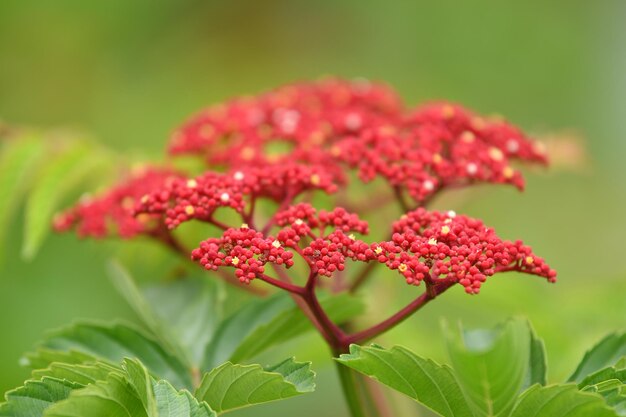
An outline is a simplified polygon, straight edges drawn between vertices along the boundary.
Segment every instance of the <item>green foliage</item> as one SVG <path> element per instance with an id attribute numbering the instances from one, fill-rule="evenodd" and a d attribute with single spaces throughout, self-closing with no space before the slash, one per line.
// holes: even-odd
<path id="1" fill-rule="evenodd" d="M 16 213 L 17 208 L 25 203 L 22 257 L 29 260 L 33 258 L 51 229 L 51 223 L 54 213 L 66 197 L 73 192 L 86 180 L 97 174 L 103 174 L 111 164 L 104 156 L 109 152 L 86 140 L 67 136 L 60 137 L 49 135 L 44 132 L 19 132 L 0 141 L 0 250 L 5 243 L 7 226 Z"/>
<path id="2" fill-rule="evenodd" d="M 465 331 L 458 333 L 447 332 L 448 349 L 453 365 L 452 369 L 421 357 L 403 347 L 394 347 L 388 350 L 377 346 L 367 347 L 351 346 L 350 354 L 340 355 L 339 362 L 388 386 L 410 397 L 442 416 L 505 417 L 613 417 L 626 415 L 626 357 L 622 357 L 613 365 L 584 376 L 578 386 L 570 383 L 546 386 L 546 363 L 543 343 L 525 320 L 514 319 L 493 330 Z M 590 358 L 595 358 L 594 363 L 603 363 L 620 351 L 612 334 L 584 357 L 579 370 L 591 363 Z M 607 346 L 606 340 L 610 340 L 610 348 L 595 349 L 599 346 Z"/>
<path id="3" fill-rule="evenodd" d="M 217 335 L 231 335 L 227 345 L 236 351 L 238 344 L 243 342 L 246 360 L 275 344 L 305 332 L 307 328 L 304 317 L 285 317 L 293 312 L 292 300 L 276 296 L 251 305 L 251 316 L 235 314 L 228 320 L 222 320 L 223 291 L 216 280 L 191 278 L 150 286 L 143 290 L 138 287 L 126 271 L 117 264 L 110 264 L 112 280 L 148 328 L 146 332 L 122 323 L 107 325 L 82 322 L 51 332 L 39 345 L 35 352 L 25 355 L 24 363 L 33 368 L 32 377 L 23 387 L 7 393 L 6 402 L 0 406 L 0 416 L 38 416 L 72 417 L 85 416 L 208 417 L 237 408 L 288 398 L 315 390 L 310 363 L 299 363 L 290 358 L 274 366 L 264 368 L 257 364 L 243 365 L 227 362 L 215 367 L 202 367 L 206 350 L 218 339 Z M 266 329 L 271 322 L 283 329 L 287 326 L 294 326 L 294 331 L 262 338 L 257 346 L 249 338 L 259 334 L 258 329 Z M 347 299 L 326 300 L 339 317 L 361 309 Z M 243 319 L 253 316 L 258 319 L 252 326 L 243 326 Z"/>
<path id="4" fill-rule="evenodd" d="M 70 395 L 71 391 L 81 387 L 81 385 L 70 381 L 53 378 L 44 377 L 39 380 L 29 380 L 21 387 L 6 393 L 6 402 L 0 405 L 0 416 L 5 417 L 29 417 L 42 416 L 45 409 L 54 403 L 66 399 Z"/>
<path id="5" fill-rule="evenodd" d="M 209 417 L 233 409 L 283 399 L 313 391 L 314 387 L 314 376 L 309 363 L 299 363 L 290 358 L 274 366 L 263 369 L 260 365 L 239 365 L 228 362 L 204 374 L 201 382 L 194 380 L 194 369 L 184 369 L 176 358 L 161 350 L 157 344 L 130 327 L 118 325 L 108 327 L 88 324 L 77 324 L 52 334 L 44 341 L 38 354 L 30 354 L 30 363 L 44 364 L 49 359 L 47 367 L 32 371 L 32 378 L 21 387 L 6 394 L 6 403 L 0 405 L 0 417 L 93 417 L 97 416 L 160 417 Z M 198 384 L 196 396 L 189 391 Z M 69 362 L 57 362 L 65 359 Z"/>
<path id="6" fill-rule="evenodd" d="M 93 173 L 105 162 L 100 153 L 94 152 L 94 148 L 78 141 L 65 151 L 46 161 L 44 165 L 34 180 L 26 202 L 24 238 L 22 254 L 25 259 L 33 259 L 43 241 L 49 232 L 52 218 L 55 211 L 63 198 L 83 182 L 87 176 Z"/>
<path id="7" fill-rule="evenodd" d="M 284 399 L 308 392 L 312 392 L 315 386 L 313 382 L 315 374 L 310 369 L 310 363 L 297 363 L 292 358 L 280 363 L 280 364 L 264 369 L 259 365 L 239 365 L 228 362 L 216 368 L 209 373 L 205 375 L 195 394 L 197 398 L 207 402 L 211 407 L 219 413 L 256 404 Z"/>
<path id="8" fill-rule="evenodd" d="M 167 381 L 158 381 L 151 377 L 146 369 L 139 361 L 126 359 L 123 364 L 121 371 L 109 373 L 106 379 L 94 383 L 72 392 L 67 399 L 54 404 L 44 411 L 43 415 L 47 417 L 96 417 L 113 416 L 136 417 L 208 417 L 215 416 L 214 412 L 205 404 L 197 400 L 186 390 L 176 391 Z"/>
<path id="9" fill-rule="evenodd" d="M 286 342 L 313 329 L 307 318 L 297 306 L 290 306 L 278 313 L 269 321 L 262 324 L 258 323 L 255 329 L 249 332 L 244 339 L 240 341 L 236 349 L 230 355 L 229 360 L 235 362 L 250 359 L 278 344 Z M 324 298 L 320 302 L 330 319 L 337 323 L 342 323 L 360 314 L 365 310 L 365 306 L 360 298 L 344 293 L 333 297 Z"/>
<path id="10" fill-rule="evenodd" d="M 535 385 L 530 388 L 521 395 L 513 412 L 510 417 L 587 417 L 591 416 L 598 417 L 615 417 L 617 414 L 605 404 L 601 397 L 579 391 L 574 384 L 564 384 L 546 387 Z"/>
<path id="11" fill-rule="evenodd" d="M 528 323 L 523 320 L 510 320 L 500 328 L 492 330 L 465 331 L 460 335 L 449 332 L 448 337 L 448 349 L 452 364 L 460 384 L 474 410 L 476 415 L 505 416 L 509 414 L 515 403 L 515 398 L 521 389 L 528 371 L 530 348 L 531 343 Z"/>
<path id="12" fill-rule="evenodd" d="M 168 351 L 190 367 L 198 366 L 222 316 L 223 292 L 217 280 L 185 278 L 179 281 L 152 285 L 144 291 L 140 290 L 127 271 L 119 263 L 113 262 L 109 266 L 109 274 L 114 284 L 120 293 L 137 314 L 148 329 Z"/>
<path id="13" fill-rule="evenodd" d="M 141 319 L 151 333 L 166 349 L 192 368 L 209 369 L 227 361 L 238 363 L 252 359 L 275 345 L 286 342 L 314 329 L 310 322 L 287 294 L 282 293 L 263 299 L 251 300 L 228 317 L 223 318 L 222 309 L 224 294 L 219 281 L 214 277 L 202 271 L 202 277 L 186 277 L 179 280 L 150 285 L 142 290 L 137 286 L 128 272 L 118 263 L 112 262 L 109 269 L 110 275 L 117 289 Z M 361 299 L 349 294 L 342 294 L 337 296 L 323 298 L 320 302 L 332 320 L 341 323 L 362 313 L 365 307 Z"/>
<path id="14" fill-rule="evenodd" d="M 396 346 L 389 350 L 378 347 L 364 347 L 352 345 L 349 354 L 341 355 L 338 361 L 351 368 L 371 377 L 392 388 L 410 397 L 443 416 L 448 417 L 470 417 L 474 416 L 461 391 L 460 386 L 451 368 L 445 365 L 440 365 L 433 361 L 422 358 L 405 348 Z"/>
<path id="15" fill-rule="evenodd" d="M 608 405 L 612 406 L 621 417 L 626 416 L 626 356 L 623 356 L 615 365 L 604 368 L 589 375 L 582 380 L 577 386 L 584 391 L 595 392 L 603 396 Z"/>
<path id="16" fill-rule="evenodd" d="M 139 358 L 152 373 L 170 381 L 177 387 L 192 387 L 192 381 L 188 368 L 177 358 L 163 349 L 157 341 L 132 326 L 119 323 L 108 325 L 89 323 L 77 323 L 75 324 L 52 332 L 41 342 L 40 347 L 49 350 L 65 352 L 76 351 L 107 362 L 111 364 L 117 364 L 125 358 Z"/>
<path id="17" fill-rule="evenodd" d="M 626 332 L 622 333 L 614 333 L 607 336 L 586 353 L 574 373 L 570 376 L 569 381 L 580 382 L 586 375 L 610 365 L 616 362 L 622 357 L 626 356 Z"/>
<path id="18" fill-rule="evenodd" d="M 0 255 L 4 253 L 3 249 L 7 227 L 22 199 L 37 167 L 39 159 L 44 151 L 44 147 L 42 141 L 38 138 L 26 137 L 28 138 L 14 138 L 3 143 L 0 152 Z"/>

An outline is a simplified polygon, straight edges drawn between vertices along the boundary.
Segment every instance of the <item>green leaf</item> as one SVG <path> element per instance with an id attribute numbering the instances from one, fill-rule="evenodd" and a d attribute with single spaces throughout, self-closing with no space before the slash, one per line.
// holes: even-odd
<path id="1" fill-rule="evenodd" d="M 93 171 L 101 162 L 101 158 L 83 143 L 74 143 L 69 145 L 70 149 L 58 156 L 50 159 L 39 174 L 29 195 L 26 203 L 25 218 L 24 241 L 22 249 L 22 256 L 26 259 L 32 259 L 37 252 L 43 241 L 50 230 L 52 217 L 61 199 L 71 190 L 85 180 L 88 173 Z"/>
<path id="2" fill-rule="evenodd" d="M 229 358 L 230 362 L 240 362 L 252 358 L 273 346 L 285 342 L 314 329 L 308 319 L 297 306 L 285 310 L 266 323 L 260 325 L 243 340 Z M 345 293 L 337 296 L 321 300 L 321 305 L 332 320 L 338 324 L 358 315 L 364 311 L 365 306 L 360 298 Z"/>
<path id="3" fill-rule="evenodd" d="M 202 367 L 204 369 L 211 369 L 227 361 L 240 344 L 260 326 L 264 325 L 270 322 L 278 315 L 285 311 L 293 309 L 293 300 L 286 294 L 280 293 L 271 297 L 252 301 L 234 313 L 221 323 L 214 336 L 211 342 L 207 347 Z"/>
<path id="4" fill-rule="evenodd" d="M 62 351 L 47 349 L 41 347 L 35 351 L 26 353 L 20 361 L 23 366 L 26 366 L 32 369 L 42 369 L 47 367 L 56 362 L 68 364 L 78 364 L 93 363 L 98 360 L 93 355 L 89 355 L 82 352 L 72 351 Z"/>
<path id="5" fill-rule="evenodd" d="M 314 390 L 314 372 L 310 370 L 310 363 L 299 363 L 290 359 L 275 366 L 264 369 L 259 365 L 239 365 L 228 362 L 214 369 L 209 373 L 205 374 L 199 387 L 196 391 L 195 395 L 198 400 L 207 402 L 212 409 L 219 413 L 253 405 L 292 397 Z"/>
<path id="6" fill-rule="evenodd" d="M 529 367 L 531 339 L 527 320 L 515 319 L 507 322 L 502 326 L 493 330 L 465 331 L 462 336 L 448 332 L 448 348 L 454 370 L 461 387 L 473 408 L 476 416 L 508 416 L 514 405 L 515 400 L 523 385 Z"/>
<path id="7" fill-rule="evenodd" d="M 114 364 L 120 363 L 124 358 L 136 358 L 142 361 L 154 376 L 168 380 L 178 387 L 192 387 L 192 382 L 188 368 L 176 358 L 170 355 L 155 341 L 134 328 L 123 324 L 104 325 L 89 323 L 78 323 L 50 333 L 45 340 L 41 343 L 41 347 L 49 351 L 74 352 L 80 352 L 93 358 Z"/>
<path id="8" fill-rule="evenodd" d="M 222 306 L 225 295 L 220 283 L 216 280 L 189 277 L 175 281 L 151 285 L 142 291 L 136 284 L 128 272 L 118 262 L 110 262 L 109 267 L 109 274 L 116 288 L 153 334 L 165 348 L 190 367 L 198 367 L 222 317 Z"/>
<path id="9" fill-rule="evenodd" d="M 589 385 L 597 384 L 608 380 L 615 379 L 621 381 L 622 383 L 626 383 L 626 365 L 618 363 L 614 366 L 608 367 L 595 372 L 585 377 L 578 385 L 581 389 Z"/>
<path id="10" fill-rule="evenodd" d="M 529 322 L 528 325 L 530 332 L 530 340 L 529 363 L 528 371 L 526 375 L 522 389 L 525 389 L 535 384 L 546 385 L 547 381 L 547 358 L 545 350 L 545 345 L 542 339 L 537 336 Z"/>
<path id="11" fill-rule="evenodd" d="M 100 381 L 79 390 L 73 391 L 67 399 L 53 405 L 47 409 L 44 415 L 48 417 L 107 417 L 111 416 L 130 417 L 215 417 L 215 413 L 205 404 L 198 403 L 188 391 L 176 391 L 167 381 L 156 381 L 149 376 L 147 369 L 137 360 L 124 360 L 122 372 L 111 372 L 105 381 Z"/>
<path id="12" fill-rule="evenodd" d="M 453 372 L 448 366 L 438 364 L 434 361 L 422 358 L 405 348 L 396 346 L 389 350 L 379 347 L 364 347 L 351 345 L 349 354 L 343 354 L 337 361 L 355 370 L 373 378 L 390 387 L 406 395 L 441 415 L 447 417 L 473 417 L 474 415 L 467 401 L 464 396 Z"/>
<path id="13" fill-rule="evenodd" d="M 572 384 L 544 387 L 535 384 L 521 395 L 510 417 L 617 417 L 615 411 L 606 406 L 602 398 L 598 395 L 582 392 L 577 389 L 576 385 Z"/>
<path id="14" fill-rule="evenodd" d="M 160 320 L 164 323 L 185 352 L 191 363 L 197 365 L 201 363 L 205 353 L 206 348 L 211 341 L 222 319 L 222 308 L 225 297 L 225 293 L 220 281 L 209 277 L 188 277 L 174 281 L 146 287 L 143 292 L 144 295 Z"/>
<path id="15" fill-rule="evenodd" d="M 45 377 L 40 380 L 30 380 L 25 382 L 25 385 L 14 390 L 7 392 L 5 396 L 6 402 L 0 405 L 0 417 L 38 417 L 42 415 L 45 409 L 54 403 L 65 399 L 69 396 L 72 390 L 82 387 L 82 385 L 74 383 L 70 381 L 49 377 Z"/>
<path id="16" fill-rule="evenodd" d="M 110 373 L 119 370 L 119 368 L 102 362 L 87 364 L 78 364 L 56 363 L 51 364 L 48 368 L 36 370 L 32 372 L 33 379 L 42 379 L 45 377 L 51 377 L 56 379 L 70 381 L 84 386 L 95 382 L 99 380 L 105 380 Z"/>
<path id="17" fill-rule="evenodd" d="M 626 357 L 624 357 L 614 366 L 608 367 L 587 376 L 582 382 L 578 384 L 579 389 L 585 391 L 598 393 L 604 397 L 607 404 L 613 408 L 619 416 L 626 416 Z"/>
<path id="18" fill-rule="evenodd" d="M 43 151 L 43 141 L 37 138 L 16 138 L 12 140 L 5 142 L 0 152 L 0 259 L 4 253 L 5 234 L 10 220 L 21 201 L 23 194 L 34 171 L 39 158 Z"/>
<path id="19" fill-rule="evenodd" d="M 581 382 L 586 376 L 596 371 L 613 364 L 623 356 L 626 356 L 626 332 L 622 333 L 614 333 L 607 336 L 594 346 L 591 350 L 587 351 L 577 368 L 567 381 Z"/>

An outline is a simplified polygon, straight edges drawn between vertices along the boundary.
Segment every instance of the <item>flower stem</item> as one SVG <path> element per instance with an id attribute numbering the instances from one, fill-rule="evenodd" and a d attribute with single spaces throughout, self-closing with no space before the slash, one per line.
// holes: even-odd
<path id="1" fill-rule="evenodd" d="M 432 288 L 426 291 L 420 296 L 403 308 L 385 320 L 365 330 L 347 336 L 345 341 L 348 345 L 354 343 L 362 343 L 371 339 L 381 334 L 394 327 L 405 320 L 415 312 L 423 307 L 430 301 L 453 285 L 453 282 L 443 282 L 438 285 L 433 285 Z"/>

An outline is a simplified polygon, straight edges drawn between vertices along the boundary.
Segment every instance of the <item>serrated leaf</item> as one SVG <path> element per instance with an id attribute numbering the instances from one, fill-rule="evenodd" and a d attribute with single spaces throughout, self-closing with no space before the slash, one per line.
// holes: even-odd
<path id="1" fill-rule="evenodd" d="M 585 386 L 597 384 L 611 379 L 615 379 L 621 381 L 622 383 L 626 383 L 626 368 L 623 364 L 619 363 L 614 366 L 610 366 L 595 372 L 585 377 L 578 385 L 582 390 Z"/>
<path id="2" fill-rule="evenodd" d="M 5 142 L 0 152 L 0 263 L 4 252 L 5 235 L 8 223 L 22 199 L 23 194 L 32 175 L 35 170 L 34 168 L 39 158 L 43 151 L 43 142 L 37 138 L 17 138 L 13 140 Z"/>
<path id="3" fill-rule="evenodd" d="M 32 380 L 26 381 L 25 385 L 14 390 L 7 392 L 5 395 L 6 402 L 0 405 L 0 417 L 38 417 L 42 415 L 45 409 L 54 403 L 68 398 L 72 390 L 82 387 L 82 385 L 74 383 L 70 381 L 49 377 L 45 377 L 40 380 Z"/>
<path id="4" fill-rule="evenodd" d="M 44 416 L 49 417 L 193 417 L 215 417 L 215 413 L 205 404 L 199 403 L 187 390 L 176 391 L 167 381 L 157 381 L 150 377 L 147 370 L 138 360 L 124 360 L 122 371 L 110 373 L 105 381 L 99 381 L 84 388 L 72 392 L 67 399 L 51 406 L 45 411 Z"/>
<path id="5" fill-rule="evenodd" d="M 620 360 L 615 366 L 608 367 L 589 375 L 578 384 L 580 390 L 597 393 L 603 396 L 607 404 L 614 409 L 619 416 L 626 416 L 626 357 Z"/>
<path id="6" fill-rule="evenodd" d="M 252 358 L 273 346 L 285 342 L 314 329 L 308 319 L 297 306 L 293 306 L 276 315 L 269 322 L 260 325 L 243 340 L 229 358 L 230 362 L 241 362 Z M 320 303 L 330 318 L 336 323 L 340 323 L 356 316 L 364 311 L 365 306 L 360 298 L 347 294 L 342 294 L 338 296 L 322 299 Z"/>
<path id="7" fill-rule="evenodd" d="M 42 169 L 36 180 L 26 202 L 24 237 L 24 242 L 22 248 L 22 256 L 26 259 L 32 259 L 51 228 L 50 226 L 54 212 L 62 198 L 75 187 L 85 180 L 87 173 L 92 172 L 99 164 L 101 158 L 83 143 L 70 144 L 70 149 L 55 158 L 49 159 Z"/>
<path id="8" fill-rule="evenodd" d="M 42 348 L 40 348 L 35 351 L 26 353 L 20 361 L 22 365 L 34 369 L 41 369 L 46 368 L 55 362 L 65 363 L 66 364 L 78 364 L 93 363 L 97 361 L 95 357 L 82 352 L 72 351 L 67 352 Z"/>
<path id="9" fill-rule="evenodd" d="M 228 362 L 214 369 L 203 377 L 201 384 L 194 395 L 198 400 L 207 402 L 212 409 L 219 413 L 249 406 L 293 397 L 314 390 L 314 372 L 310 370 L 310 363 L 299 363 L 290 359 L 275 366 L 264 369 L 259 365 L 239 365 Z"/>
<path id="10" fill-rule="evenodd" d="M 293 306 L 293 300 L 286 294 L 280 293 L 265 299 L 254 300 L 248 303 L 242 308 L 238 310 L 222 322 L 218 328 L 211 342 L 207 347 L 202 365 L 202 369 L 211 369 L 227 361 L 240 344 L 260 326 L 264 325 L 270 322 L 278 315 L 285 311 L 290 310 Z"/>
<path id="11" fill-rule="evenodd" d="M 185 390 L 177 391 L 166 381 L 162 380 L 152 384 L 157 405 L 158 417 L 214 417 L 218 415 L 209 408 L 207 404 L 203 402 L 198 402 L 191 393 Z"/>
<path id="12" fill-rule="evenodd" d="M 51 332 L 41 344 L 41 347 L 49 351 L 74 352 L 80 352 L 96 359 L 114 364 L 120 363 L 124 358 L 136 358 L 146 365 L 150 372 L 157 377 L 169 380 L 177 387 L 192 387 L 192 382 L 188 368 L 176 358 L 170 355 L 154 340 L 133 327 L 123 324 L 103 325 L 91 323 L 78 323 L 73 325 Z"/>
<path id="13" fill-rule="evenodd" d="M 508 416 L 514 405 L 515 400 L 523 385 L 528 369 L 530 354 L 530 336 L 527 321 L 520 319 L 514 319 L 507 322 L 499 328 L 489 331 L 465 331 L 462 336 L 448 332 L 447 343 L 454 370 L 461 387 L 474 411 L 477 416 Z"/>
<path id="14" fill-rule="evenodd" d="M 32 379 L 42 379 L 45 377 L 52 377 L 60 380 L 64 380 L 83 385 L 87 385 L 95 382 L 99 380 L 105 380 L 109 373 L 120 370 L 118 367 L 99 362 L 89 364 L 79 364 L 57 363 L 52 363 L 48 368 L 36 370 L 32 372 Z"/>
<path id="15" fill-rule="evenodd" d="M 617 417 L 615 411 L 607 407 L 601 396 L 579 391 L 575 384 L 568 384 L 545 387 L 535 385 L 530 388 L 521 395 L 510 417 Z"/>
<path id="16" fill-rule="evenodd" d="M 577 368 L 567 381 L 581 382 L 586 376 L 596 371 L 613 364 L 626 354 L 626 332 L 622 333 L 614 333 L 607 336 L 586 353 Z"/>
<path id="17" fill-rule="evenodd" d="M 452 370 L 447 366 L 438 364 L 434 361 L 422 358 L 405 348 L 396 346 L 389 350 L 379 347 L 363 347 L 352 344 L 349 354 L 343 354 L 337 361 L 355 370 L 373 378 L 390 387 L 406 395 L 442 416 L 449 417 L 475 417 L 460 387 Z"/>

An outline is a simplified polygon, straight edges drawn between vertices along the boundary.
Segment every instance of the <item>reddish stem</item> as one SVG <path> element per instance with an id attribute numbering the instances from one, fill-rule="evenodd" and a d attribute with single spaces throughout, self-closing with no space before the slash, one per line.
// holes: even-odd
<path id="1" fill-rule="evenodd" d="M 387 331 L 408 318 L 412 314 L 424 306 L 438 295 L 442 293 L 453 285 L 453 282 L 444 282 L 432 285 L 432 291 L 428 290 L 421 295 L 402 309 L 385 320 L 365 330 L 349 335 L 345 338 L 344 343 L 348 346 L 353 343 L 362 343 L 371 339 Z"/>
<path id="2" fill-rule="evenodd" d="M 322 335 L 329 344 L 333 351 L 340 350 L 345 350 L 343 342 L 346 336 L 344 332 L 329 318 L 319 302 L 315 293 L 316 282 L 318 276 L 316 272 L 311 271 L 305 287 L 304 286 L 304 291 L 301 295 L 304 300 L 319 323 L 323 331 Z"/>
<path id="3" fill-rule="evenodd" d="M 257 277 L 267 283 L 271 285 L 291 293 L 301 295 L 305 292 L 305 288 L 290 283 L 281 281 L 271 277 L 264 274 L 262 274 Z"/>

